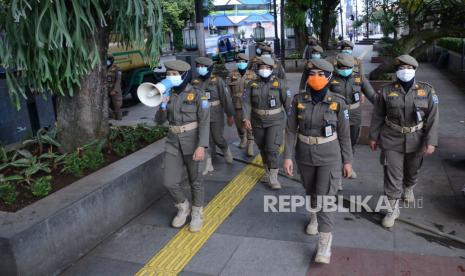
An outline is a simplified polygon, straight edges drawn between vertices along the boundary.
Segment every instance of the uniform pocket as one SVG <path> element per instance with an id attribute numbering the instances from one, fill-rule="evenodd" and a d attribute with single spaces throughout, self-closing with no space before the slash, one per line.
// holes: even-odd
<path id="1" fill-rule="evenodd" d="M 182 105 L 181 109 L 183 121 L 186 123 L 194 121 L 198 120 L 197 119 L 197 115 L 196 113 L 197 109 L 196 105 L 192 104 L 192 105 L 183 104 L 185 105 Z"/>
<path id="2" fill-rule="evenodd" d="M 327 195 L 331 196 L 335 196 L 337 193 L 337 191 L 339 184 L 342 180 L 342 168 L 334 170 L 332 170 L 330 172 L 330 181 Z"/>

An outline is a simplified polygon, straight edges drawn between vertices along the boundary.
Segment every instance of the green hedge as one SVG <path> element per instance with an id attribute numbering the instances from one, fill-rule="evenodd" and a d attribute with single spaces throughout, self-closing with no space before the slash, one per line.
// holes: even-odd
<path id="1" fill-rule="evenodd" d="M 446 38 L 443 38 L 438 41 L 437 45 L 444 48 L 455 52 L 460 53 L 462 52 L 462 38 L 455 38 L 450 37 Z"/>

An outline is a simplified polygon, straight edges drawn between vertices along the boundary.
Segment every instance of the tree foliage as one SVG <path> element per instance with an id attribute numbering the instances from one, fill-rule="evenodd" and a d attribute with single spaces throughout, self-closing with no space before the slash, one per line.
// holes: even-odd
<path id="1" fill-rule="evenodd" d="M 1 0 L 0 5 L 0 59 L 7 72 L 7 82 L 12 100 L 19 108 L 19 96 L 27 97 L 25 91 L 29 89 L 36 93 L 43 93 L 47 91 L 61 95 L 72 95 L 80 87 L 82 79 L 95 69 L 101 68 L 108 45 L 102 45 L 98 42 L 109 40 L 96 37 L 103 35 L 108 36 L 112 33 L 117 33 L 112 39 L 117 42 L 129 47 L 144 48 L 150 65 L 156 65 L 162 41 L 162 17 L 161 8 L 158 0 L 80 0 L 66 1 L 40 0 Z"/>

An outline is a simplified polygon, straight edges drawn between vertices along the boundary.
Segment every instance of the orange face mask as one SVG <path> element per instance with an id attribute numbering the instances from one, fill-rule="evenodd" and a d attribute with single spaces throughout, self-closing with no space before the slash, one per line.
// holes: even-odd
<path id="1" fill-rule="evenodd" d="M 315 75 L 313 76 L 309 76 L 307 80 L 307 84 L 314 90 L 317 91 L 321 90 L 328 84 L 329 80 L 324 76 Z"/>

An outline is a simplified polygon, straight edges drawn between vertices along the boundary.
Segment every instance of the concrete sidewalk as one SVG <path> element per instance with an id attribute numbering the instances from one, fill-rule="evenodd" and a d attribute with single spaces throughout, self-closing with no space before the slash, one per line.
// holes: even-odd
<path id="1" fill-rule="evenodd" d="M 304 195 L 301 184 L 282 177 L 283 189 L 279 191 L 272 191 L 260 183 L 249 193 L 183 270 L 182 275 L 395 275 L 465 275 L 465 245 L 410 225 L 399 222 L 391 230 L 380 227 L 381 215 L 360 213 L 337 213 L 333 245 L 333 255 L 331 265 L 317 265 L 311 261 L 319 239 L 303 233 L 309 217 L 304 209 L 298 209 L 296 213 L 267 213 L 263 211 L 263 199 L 265 195 Z M 441 120 L 440 131 L 440 146 L 433 156 L 426 158 L 420 178 L 420 183 L 416 188 L 416 198 L 423 198 L 423 208 L 402 209 L 401 218 L 465 239 L 465 198 L 459 193 L 465 181 L 465 130 L 464 117 L 465 91 L 448 80 L 447 76 L 428 64 L 420 64 L 417 79 L 427 81 L 434 85 L 439 96 Z M 175 211 L 171 198 L 166 195 L 66 271 L 62 275 L 133 275 L 178 232 L 169 226 Z M 358 145 L 354 167 L 360 177 L 355 180 L 345 181 L 343 195 L 371 195 L 378 196 L 383 193 L 382 170 L 379 160 L 379 152 L 371 152 L 366 145 Z M 206 178 L 206 200 L 210 201 L 235 176 L 245 167 L 242 163 L 226 164 L 220 156 L 215 162 L 215 172 Z M 300 74 L 288 74 L 288 84 L 295 92 L 300 80 Z M 237 137 L 233 128 L 226 127 L 227 139 L 232 143 L 237 142 Z M 237 157 L 247 159 L 243 152 L 232 145 L 233 154 Z M 368 46 L 356 46 L 355 55 L 363 53 Z M 364 56 L 364 63 L 370 59 L 371 51 Z M 142 111 L 141 116 L 150 117 Z"/>

